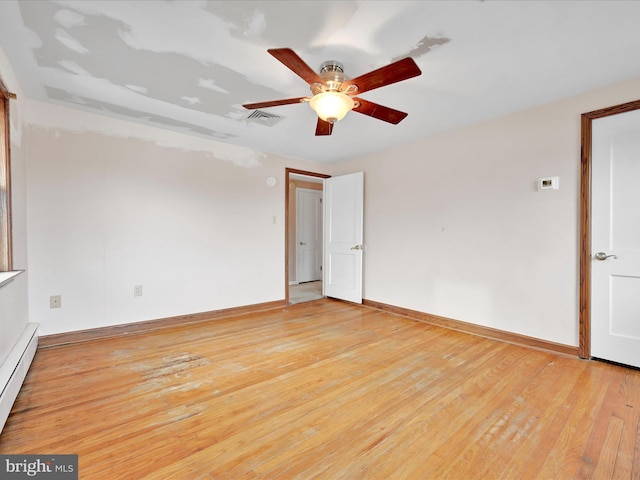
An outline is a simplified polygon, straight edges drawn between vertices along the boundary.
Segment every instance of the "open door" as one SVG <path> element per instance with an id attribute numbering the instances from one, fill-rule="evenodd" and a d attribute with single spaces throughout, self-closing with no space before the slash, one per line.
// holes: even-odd
<path id="1" fill-rule="evenodd" d="M 363 238 L 363 188 L 364 172 L 358 172 L 353 174 L 328 178 L 324 180 L 324 257 L 323 280 L 323 295 L 356 303 L 362 303 L 362 272 Z"/>
<path id="2" fill-rule="evenodd" d="M 640 218 L 638 211 L 640 200 L 640 109 L 594 119 L 592 126 L 592 226 L 591 239 L 592 251 L 591 276 L 591 354 L 596 357 L 640 368 L 640 287 Z"/>

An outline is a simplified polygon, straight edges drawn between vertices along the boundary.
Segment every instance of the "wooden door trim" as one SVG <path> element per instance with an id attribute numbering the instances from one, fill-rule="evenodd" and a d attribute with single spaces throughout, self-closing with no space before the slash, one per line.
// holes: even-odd
<path id="1" fill-rule="evenodd" d="M 12 196 L 11 181 L 10 122 L 9 115 L 10 111 L 9 98 L 15 98 L 15 94 L 10 94 L 1 78 L 0 81 L 0 195 L 0 272 L 13 271 L 12 230 L 12 209 L 11 200 Z"/>
<path id="2" fill-rule="evenodd" d="M 591 229 L 592 225 L 591 210 L 592 197 L 591 193 L 592 179 L 592 120 L 640 109 L 640 100 L 629 102 L 581 114 L 581 169 L 580 192 L 580 270 L 579 279 L 580 283 L 579 294 L 579 354 L 581 358 L 591 358 Z"/>
<path id="3" fill-rule="evenodd" d="M 289 216 L 290 186 L 291 181 L 290 176 L 292 174 L 305 175 L 305 176 L 321 178 L 323 179 L 332 177 L 330 175 L 313 172 L 290 168 L 285 168 L 285 218 L 284 222 L 285 228 L 285 266 L 284 264 L 285 271 L 285 302 L 289 304 L 289 254 L 291 246 L 289 240 Z"/>

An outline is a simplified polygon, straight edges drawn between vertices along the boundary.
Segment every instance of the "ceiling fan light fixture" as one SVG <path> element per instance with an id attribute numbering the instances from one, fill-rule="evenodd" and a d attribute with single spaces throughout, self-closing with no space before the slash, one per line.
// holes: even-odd
<path id="1" fill-rule="evenodd" d="M 331 135 L 334 123 L 340 121 L 350 110 L 396 125 L 406 117 L 408 114 L 358 97 L 362 93 L 412 78 L 422 73 L 413 59 L 407 57 L 349 80 L 341 63 L 333 60 L 325 62 L 321 65 L 320 72 L 316 72 L 290 48 L 276 48 L 267 50 L 275 58 L 309 85 L 312 97 L 300 97 L 245 104 L 242 107 L 249 109 L 257 109 L 297 103 L 308 102 L 318 117 L 315 136 Z"/>
<path id="2" fill-rule="evenodd" d="M 354 108 L 355 102 L 350 96 L 340 92 L 330 91 L 314 95 L 309 102 L 310 106 L 322 120 L 330 123 L 334 123 L 342 119 L 348 112 Z"/>

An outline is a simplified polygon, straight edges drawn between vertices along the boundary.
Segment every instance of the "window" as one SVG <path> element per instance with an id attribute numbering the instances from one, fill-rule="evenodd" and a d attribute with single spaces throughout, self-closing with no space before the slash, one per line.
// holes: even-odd
<path id="1" fill-rule="evenodd" d="M 0 271 L 12 271 L 11 218 L 11 203 L 10 170 L 9 107 L 9 102 L 10 94 L 0 79 Z"/>

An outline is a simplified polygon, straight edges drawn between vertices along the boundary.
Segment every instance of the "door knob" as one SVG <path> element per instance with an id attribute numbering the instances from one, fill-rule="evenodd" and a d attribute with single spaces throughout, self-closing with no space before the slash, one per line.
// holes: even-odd
<path id="1" fill-rule="evenodd" d="M 360 250 L 362 249 L 362 245 L 356 245 L 353 247 L 351 247 L 351 250 Z"/>
<path id="2" fill-rule="evenodd" d="M 300 241 L 299 244 L 300 245 L 305 245 L 308 243 Z"/>
<path id="3" fill-rule="evenodd" d="M 599 252 L 593 255 L 596 260 L 603 261 L 610 257 L 613 257 L 614 259 L 618 259 L 618 256 L 616 255 L 608 255 L 604 252 Z"/>

